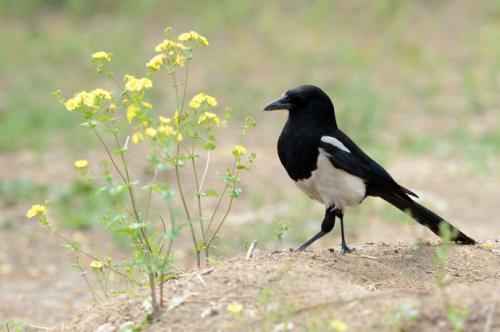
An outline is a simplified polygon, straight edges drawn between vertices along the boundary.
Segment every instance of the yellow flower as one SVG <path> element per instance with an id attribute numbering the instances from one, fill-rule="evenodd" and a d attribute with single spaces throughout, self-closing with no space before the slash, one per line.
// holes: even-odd
<path id="1" fill-rule="evenodd" d="M 107 61 L 107 62 L 111 61 L 112 57 L 112 53 L 104 52 L 105 51 L 101 51 L 97 52 L 96 51 L 93 55 L 92 53 L 92 58 L 93 60 L 102 61 Z"/>
<path id="2" fill-rule="evenodd" d="M 94 260 L 90 263 L 90 267 L 94 269 L 98 270 L 102 269 L 104 265 L 101 261 L 95 260 Z"/>
<path id="3" fill-rule="evenodd" d="M 138 106 L 133 104 L 127 108 L 126 115 L 129 122 L 130 124 L 134 118 L 140 113 L 140 110 Z"/>
<path id="4" fill-rule="evenodd" d="M 157 131 L 161 134 L 167 136 L 172 136 L 176 134 L 176 131 L 171 126 L 167 125 L 163 125 L 159 126 Z"/>
<path id="5" fill-rule="evenodd" d="M 153 105 L 147 102 L 142 102 L 142 107 L 143 105 L 144 109 L 152 109 L 153 106 L 151 106 Z"/>
<path id="6" fill-rule="evenodd" d="M 112 113 L 116 108 L 116 104 L 112 103 L 108 106 L 108 108 Z"/>
<path id="7" fill-rule="evenodd" d="M 80 106 L 80 103 L 74 98 L 70 98 L 72 99 L 67 100 L 65 106 L 68 111 L 72 111 Z"/>
<path id="8" fill-rule="evenodd" d="M 156 137 L 157 134 L 157 130 L 155 129 L 150 127 L 145 130 L 145 134 L 149 137 L 152 138 Z"/>
<path id="9" fill-rule="evenodd" d="M 185 63 L 185 61 L 184 57 L 180 55 L 176 55 L 175 62 L 174 60 L 175 65 L 179 66 L 180 67 L 184 67 Z"/>
<path id="10" fill-rule="evenodd" d="M 178 40 L 181 41 L 197 41 L 202 45 L 206 46 L 209 44 L 207 39 L 205 37 L 194 31 L 190 31 L 190 32 L 181 33 L 178 37 Z"/>
<path id="11" fill-rule="evenodd" d="M 149 61 L 146 65 L 148 68 L 154 71 L 156 71 L 160 69 L 164 64 L 164 60 L 168 57 L 164 54 L 158 54 Z"/>
<path id="12" fill-rule="evenodd" d="M 110 100 L 112 99 L 112 93 L 106 90 L 99 88 L 97 88 L 95 89 L 89 93 L 94 99 L 95 102 L 95 98 L 98 98 Z"/>
<path id="13" fill-rule="evenodd" d="M 164 116 L 159 116 L 159 121 L 163 124 L 167 124 L 171 123 L 171 119 L 170 118 L 162 117 Z"/>
<path id="14" fill-rule="evenodd" d="M 210 96 L 207 95 L 205 99 L 208 105 L 214 107 L 216 107 L 218 103 L 217 104 L 217 100 L 214 97 Z"/>
<path id="15" fill-rule="evenodd" d="M 156 45 L 155 50 L 156 52 L 160 52 L 170 50 L 174 48 L 175 48 L 176 43 L 171 40 L 167 39 L 163 40 L 163 41 Z"/>
<path id="16" fill-rule="evenodd" d="M 243 155 L 247 152 L 246 148 L 241 145 L 236 145 L 233 149 L 232 153 L 237 157 L 239 157 Z"/>
<path id="17" fill-rule="evenodd" d="M 199 116 L 198 120 L 198 124 L 208 123 L 212 123 L 219 127 L 220 123 L 220 120 L 217 114 L 209 112 L 204 112 Z"/>
<path id="18" fill-rule="evenodd" d="M 38 204 L 34 204 L 36 205 L 32 205 L 32 207 L 28 210 L 26 215 L 27 215 L 28 218 L 32 218 L 36 216 L 41 216 L 46 215 L 47 211 L 47 209 L 44 205 Z"/>
<path id="19" fill-rule="evenodd" d="M 234 302 L 227 305 L 227 311 L 234 315 L 239 315 L 243 310 L 243 305 L 239 303 Z"/>
<path id="20" fill-rule="evenodd" d="M 142 142 L 144 138 L 142 134 L 143 133 L 137 132 L 135 132 L 132 136 L 132 142 L 135 144 L 137 144 L 141 142 L 141 140 Z"/>
<path id="21" fill-rule="evenodd" d="M 151 88 L 153 85 L 151 80 L 147 78 L 142 78 L 138 79 L 133 76 L 129 75 L 125 75 L 125 80 L 126 82 L 125 89 L 131 92 L 137 91 L 138 92 L 147 89 Z"/>
<path id="22" fill-rule="evenodd" d="M 89 164 L 87 160 L 81 159 L 83 160 L 76 160 L 74 163 L 74 167 L 78 169 L 83 169 L 89 166 L 87 165 Z"/>
<path id="23" fill-rule="evenodd" d="M 208 105 L 213 107 L 217 106 L 217 101 L 214 97 L 207 95 L 203 92 L 201 92 L 194 96 L 190 102 L 188 104 L 191 108 L 196 109 L 200 107 L 202 103 L 206 102 Z"/>
<path id="24" fill-rule="evenodd" d="M 177 133 L 176 138 L 176 139 L 178 142 L 182 141 L 183 137 L 181 133 Z"/>
<path id="25" fill-rule="evenodd" d="M 343 332 L 347 330 L 347 325 L 342 321 L 335 319 L 334 319 L 330 322 L 330 326 L 333 331 L 338 332 Z"/>

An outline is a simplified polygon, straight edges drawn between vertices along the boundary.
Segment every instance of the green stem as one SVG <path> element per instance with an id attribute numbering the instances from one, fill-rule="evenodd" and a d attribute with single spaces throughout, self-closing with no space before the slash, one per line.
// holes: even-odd
<path id="1" fill-rule="evenodd" d="M 231 209 L 234 198 L 235 197 L 231 197 L 229 203 L 229 204 L 224 215 L 216 229 L 213 234 L 206 247 L 209 248 L 210 248 L 210 246 L 216 237 L 222 226 L 227 218 L 228 215 Z M 236 182 L 233 186 L 233 190 L 236 189 Z M 238 176 L 239 172 L 238 173 L 237 171 L 236 176 Z"/>
<path id="2" fill-rule="evenodd" d="M 175 164 L 175 168 L 176 180 L 183 207 L 185 211 L 192 238 L 196 256 L 198 269 L 201 267 L 200 254 L 198 248 L 198 244 L 192 221 L 183 190 L 182 183 L 180 177 L 179 164 L 180 146 L 180 142 L 177 142 Z M 177 110 L 179 107 L 179 95 L 178 86 L 176 78 L 175 73 L 172 73 L 171 77 L 172 77 L 175 94 L 176 98 L 176 111 L 178 111 L 178 121 L 177 126 L 180 126 L 181 117 L 184 107 L 187 85 L 188 71 L 188 67 L 186 64 L 186 72 L 184 86 L 184 91 L 183 96 L 180 107 L 180 110 Z"/>

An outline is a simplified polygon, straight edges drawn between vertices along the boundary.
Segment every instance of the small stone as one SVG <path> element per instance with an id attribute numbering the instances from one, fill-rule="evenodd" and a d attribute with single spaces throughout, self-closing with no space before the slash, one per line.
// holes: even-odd
<path id="1" fill-rule="evenodd" d="M 110 323 L 106 323 L 101 325 L 96 328 L 95 332 L 112 332 L 116 331 L 116 327 Z"/>
<path id="2" fill-rule="evenodd" d="M 207 308 L 201 313 L 200 317 L 203 318 L 214 316 L 218 314 L 218 311 L 214 308 Z"/>
<path id="3" fill-rule="evenodd" d="M 489 240 L 488 240 L 484 242 L 479 245 L 481 248 L 486 249 L 493 249 L 494 247 L 493 242 Z"/>

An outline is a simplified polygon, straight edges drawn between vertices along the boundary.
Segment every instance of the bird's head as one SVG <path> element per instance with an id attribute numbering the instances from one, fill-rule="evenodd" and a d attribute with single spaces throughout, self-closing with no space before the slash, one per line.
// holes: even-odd
<path id="1" fill-rule="evenodd" d="M 326 121 L 330 123 L 332 120 L 335 124 L 334 106 L 331 100 L 326 93 L 316 86 L 310 85 L 303 85 L 286 91 L 281 97 L 265 106 L 263 111 L 284 110 L 288 110 L 291 118 L 309 119 L 317 121 Z"/>

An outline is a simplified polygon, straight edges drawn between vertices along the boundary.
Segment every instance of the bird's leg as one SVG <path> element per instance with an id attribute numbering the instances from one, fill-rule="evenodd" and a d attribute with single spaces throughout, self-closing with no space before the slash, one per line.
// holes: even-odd
<path id="1" fill-rule="evenodd" d="M 313 243 L 320 238 L 331 231 L 334 227 L 335 223 L 335 212 L 334 207 L 331 207 L 326 209 L 325 215 L 321 225 L 321 231 L 316 234 L 297 249 L 297 251 L 303 251 Z"/>
<path id="2" fill-rule="evenodd" d="M 341 247 L 341 252 L 342 254 L 349 253 L 355 250 L 354 248 L 350 248 L 347 244 L 345 239 L 344 230 L 343 215 L 343 211 L 341 211 L 337 213 L 337 217 L 339 217 L 341 226 L 341 242 L 342 240 Z"/>

